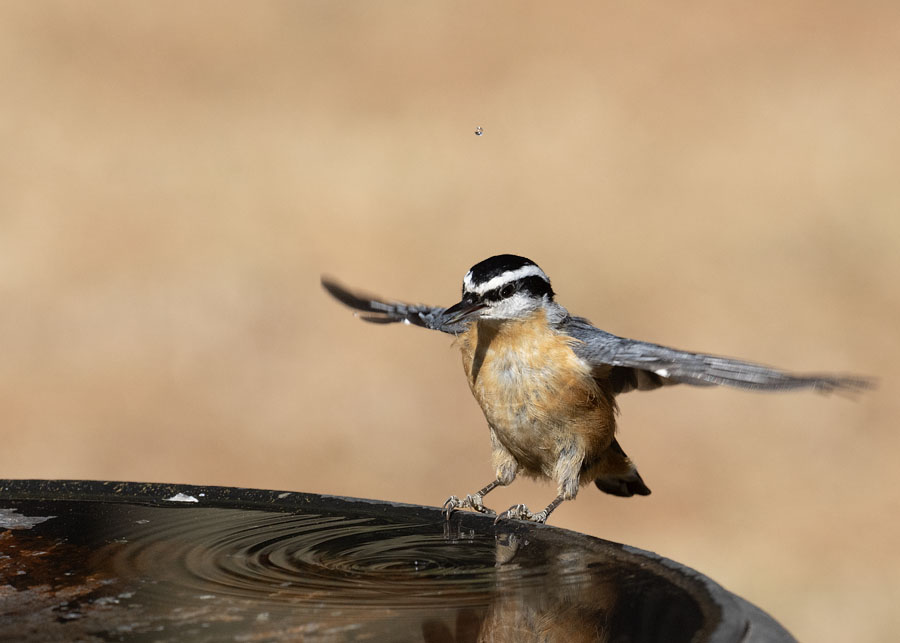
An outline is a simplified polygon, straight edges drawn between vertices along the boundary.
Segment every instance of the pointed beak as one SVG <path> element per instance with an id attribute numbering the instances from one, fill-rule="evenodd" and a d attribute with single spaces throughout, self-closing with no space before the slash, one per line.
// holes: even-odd
<path id="1" fill-rule="evenodd" d="M 469 304 L 465 302 L 459 302 L 444 311 L 444 315 L 449 316 L 446 323 L 453 324 L 477 315 L 477 313 L 487 307 L 487 304 L 481 303 Z"/>

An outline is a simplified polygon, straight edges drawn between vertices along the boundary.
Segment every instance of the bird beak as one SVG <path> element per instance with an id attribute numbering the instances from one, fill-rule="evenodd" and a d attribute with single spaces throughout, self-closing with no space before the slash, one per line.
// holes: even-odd
<path id="1" fill-rule="evenodd" d="M 464 302 L 459 302 L 444 311 L 444 315 L 449 317 L 445 323 L 452 324 L 465 320 L 475 315 L 488 306 L 484 303 L 468 304 Z"/>

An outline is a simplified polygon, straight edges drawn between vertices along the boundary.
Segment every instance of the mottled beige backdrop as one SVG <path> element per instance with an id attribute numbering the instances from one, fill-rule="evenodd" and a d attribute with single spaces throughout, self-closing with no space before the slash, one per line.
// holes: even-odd
<path id="1" fill-rule="evenodd" d="M 896 2 L 474 2 L 23 2 L 0 3 L 0 477 L 121 479 L 246 486 L 360 496 L 434 505 L 491 480 L 486 422 L 469 394 L 451 338 L 414 328 L 364 325 L 320 291 L 321 272 L 385 296 L 448 305 L 456 301 L 464 271 L 492 253 L 529 255 L 548 272 L 563 304 L 612 332 L 681 347 L 738 356 L 799 370 L 833 370 L 878 376 L 881 388 L 856 400 L 805 393 L 773 395 L 679 387 L 621 397 L 620 437 L 654 494 L 624 501 L 589 489 L 554 513 L 553 524 L 659 552 L 697 568 L 770 612 L 804 641 L 891 641 L 900 629 L 900 400 L 900 5 Z M 554 489 L 523 480 L 490 496 L 493 505 L 545 505 Z"/>

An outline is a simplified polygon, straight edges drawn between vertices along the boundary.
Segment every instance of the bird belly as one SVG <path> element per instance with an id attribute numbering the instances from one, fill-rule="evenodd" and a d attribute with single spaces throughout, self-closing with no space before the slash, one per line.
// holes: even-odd
<path id="1" fill-rule="evenodd" d="M 581 467 L 582 462 L 603 451 L 611 442 L 614 431 L 614 403 L 611 396 L 604 393 L 591 375 L 589 366 L 576 356 L 571 348 L 571 338 L 553 331 L 539 321 L 508 323 L 494 329 L 481 322 L 468 335 L 469 351 L 463 343 L 463 361 L 471 389 L 501 444 L 513 455 L 525 474 L 558 478 L 560 459 L 572 459 L 572 466 Z"/>

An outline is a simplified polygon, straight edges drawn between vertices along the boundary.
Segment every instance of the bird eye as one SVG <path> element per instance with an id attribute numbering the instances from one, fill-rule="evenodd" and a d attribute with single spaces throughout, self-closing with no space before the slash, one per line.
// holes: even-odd
<path id="1" fill-rule="evenodd" d="M 515 284 L 507 284 L 500 290 L 500 294 L 501 298 L 507 298 L 513 295 L 516 291 Z"/>

